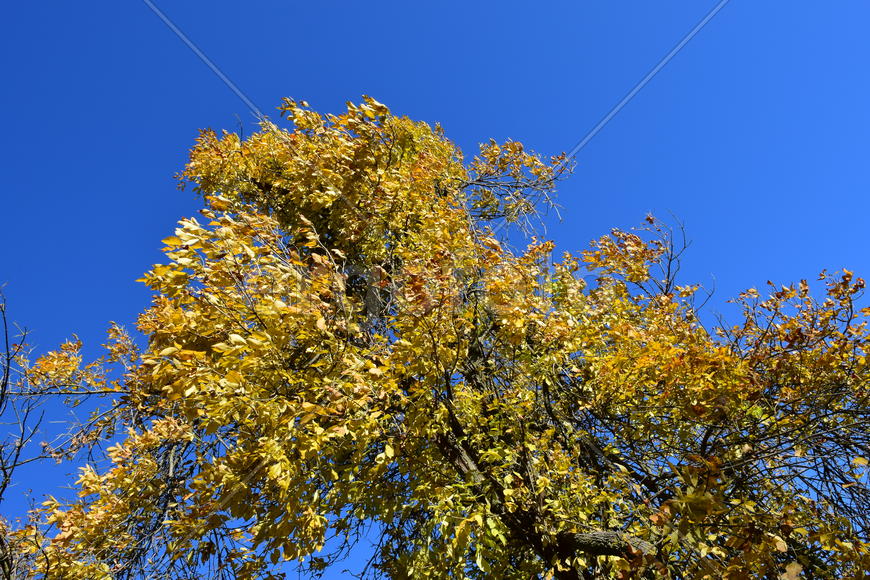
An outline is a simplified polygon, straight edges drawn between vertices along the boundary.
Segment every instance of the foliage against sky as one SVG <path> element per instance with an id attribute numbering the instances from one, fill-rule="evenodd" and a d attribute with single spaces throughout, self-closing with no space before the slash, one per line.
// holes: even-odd
<path id="1" fill-rule="evenodd" d="M 542 160 L 515 142 L 486 144 L 469 160 L 438 129 L 390 114 L 385 106 L 368 99 L 339 116 L 323 116 L 292 100 L 284 103 L 292 131 L 268 123 L 248 139 L 206 131 L 195 146 L 183 175 L 207 201 L 200 219 L 185 219 L 165 244 L 166 261 L 145 275 L 155 302 L 138 320 L 149 346 L 140 352 L 122 329 L 112 329 L 107 359 L 83 366 L 75 343 L 33 363 L 30 378 L 50 390 L 113 391 L 114 405 L 84 428 L 74 444 L 83 448 L 121 437 L 107 452 L 108 468 L 85 467 L 79 476 L 80 499 L 72 504 L 52 500 L 43 511 L 51 532 L 29 544 L 47 577 L 92 578 L 164 573 L 169 577 L 270 577 L 290 559 L 314 571 L 324 568 L 374 522 L 381 537 L 367 573 L 389 577 L 760 577 L 859 578 L 870 565 L 868 553 L 866 312 L 855 305 L 864 283 L 847 271 L 823 279 L 820 292 L 804 284 L 742 294 L 743 320 L 734 327 L 706 330 L 696 318 L 693 286 L 677 286 L 672 274 L 680 255 L 667 229 L 651 217 L 642 232 L 615 231 L 579 253 L 553 256 L 553 244 L 539 239 L 518 251 L 494 235 L 503 222 L 519 226 L 549 199 L 565 159 Z M 125 377 L 116 380 L 104 369 L 121 366 Z"/>

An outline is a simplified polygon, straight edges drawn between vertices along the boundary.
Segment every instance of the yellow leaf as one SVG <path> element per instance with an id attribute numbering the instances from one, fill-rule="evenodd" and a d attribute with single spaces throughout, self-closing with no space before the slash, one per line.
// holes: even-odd
<path id="1" fill-rule="evenodd" d="M 788 552 L 788 547 L 786 543 L 782 538 L 778 536 L 774 536 L 774 541 L 776 549 L 781 552 Z"/>
<path id="2" fill-rule="evenodd" d="M 780 580 L 799 580 L 801 573 L 803 569 L 802 565 L 796 562 L 792 562 L 787 564 L 785 568 L 785 573 L 780 576 Z"/>

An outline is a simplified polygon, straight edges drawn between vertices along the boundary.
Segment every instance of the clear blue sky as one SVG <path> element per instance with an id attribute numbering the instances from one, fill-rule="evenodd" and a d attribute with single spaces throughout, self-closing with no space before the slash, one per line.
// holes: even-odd
<path id="1" fill-rule="evenodd" d="M 578 154 L 576 173 L 561 186 L 562 223 L 551 223 L 549 233 L 561 249 L 579 249 L 611 228 L 638 226 L 647 213 L 684 222 L 693 244 L 684 261 L 683 281 L 717 285 L 712 309 L 727 310 L 724 301 L 747 287 L 814 277 L 822 269 L 848 268 L 870 276 L 868 248 L 870 101 L 870 3 L 857 0 L 733 0 Z M 32 341 L 43 350 L 75 333 L 94 348 L 111 320 L 129 324 L 148 303 L 150 294 L 136 280 L 159 256 L 160 240 L 170 234 L 177 219 L 195 214 L 199 203 L 192 192 L 177 192 L 174 179 L 200 127 L 254 130 L 251 111 L 140 1 L 6 3 L 1 37 L 4 86 L 0 106 L 6 112 L 0 169 L 3 190 L 0 273 L 13 319 L 32 330 Z M 547 155 L 572 148 L 717 2 L 713 0 L 530 2 L 167 2 L 157 4 L 264 112 L 271 113 L 283 95 L 307 100 L 318 110 L 334 112 L 366 93 L 413 118 L 436 122 L 469 154 L 486 138 L 514 138 Z M 29 482 L 38 496 L 50 480 L 31 470 Z"/>

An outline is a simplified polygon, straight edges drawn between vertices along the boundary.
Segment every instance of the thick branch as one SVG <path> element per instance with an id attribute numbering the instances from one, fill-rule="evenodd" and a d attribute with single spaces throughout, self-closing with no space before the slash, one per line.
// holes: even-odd
<path id="1" fill-rule="evenodd" d="M 645 555 L 655 554 L 655 547 L 647 541 L 615 531 L 595 531 L 586 533 L 560 533 L 557 538 L 557 549 L 561 557 L 566 558 L 572 557 L 581 552 L 593 556 L 629 556 L 633 552 L 639 552 Z"/>

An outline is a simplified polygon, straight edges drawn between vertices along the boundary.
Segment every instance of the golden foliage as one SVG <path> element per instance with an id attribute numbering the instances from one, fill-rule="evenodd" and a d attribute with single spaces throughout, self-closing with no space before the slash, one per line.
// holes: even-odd
<path id="1" fill-rule="evenodd" d="M 203 222 L 186 218 L 164 243 L 167 260 L 143 278 L 156 297 L 138 324 L 150 342 L 142 353 L 116 328 L 106 364 L 124 366 L 117 403 L 102 425 L 83 438 L 84 444 L 118 433 L 127 434 L 105 452 L 107 467 L 82 469 L 77 502 L 49 501 L 44 520 L 57 531 L 42 543 L 41 574 L 54 578 L 109 578 L 143 569 L 176 577 L 275 577 L 289 559 L 319 571 L 373 523 L 381 536 L 370 574 L 399 578 L 454 577 L 663 577 L 702 578 L 799 577 L 861 578 L 870 565 L 868 550 L 866 313 L 853 307 L 864 283 L 847 272 L 828 281 L 827 298 L 817 302 L 806 285 L 775 289 L 765 301 L 752 291 L 742 296 L 743 323 L 708 333 L 692 308 L 695 286 L 676 287 L 667 272 L 675 255 L 666 231 L 652 218 L 645 233 L 613 232 L 579 255 L 552 264 L 552 243 L 536 241 L 516 253 L 494 237 L 492 219 L 520 221 L 548 196 L 566 160 L 543 161 L 516 143 L 486 143 L 469 165 L 440 129 L 391 115 L 385 106 L 369 98 L 338 116 L 323 116 L 290 99 L 282 107 L 294 130 L 267 123 L 246 141 L 233 134 L 202 133 L 183 175 L 207 200 Z M 82 371 L 74 344 L 33 364 L 32 371 L 44 383 L 76 381 L 82 391 L 98 389 L 107 374 L 97 366 Z M 589 285 L 579 273 L 585 265 L 597 278 Z"/>

